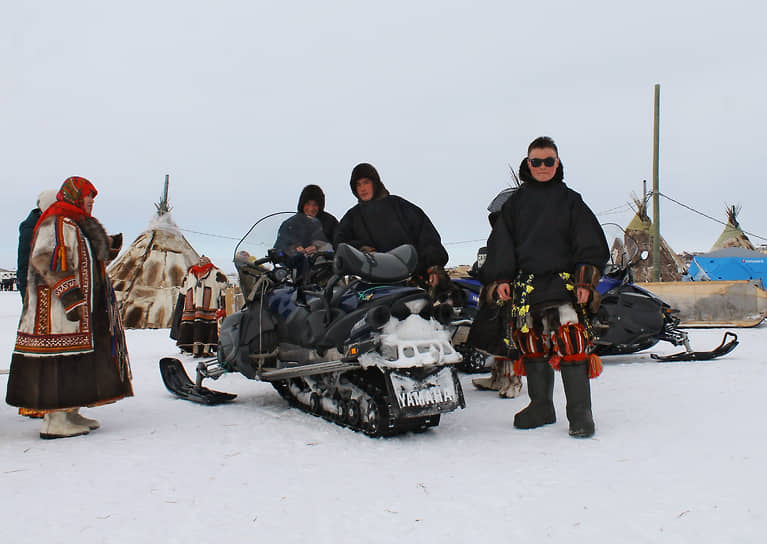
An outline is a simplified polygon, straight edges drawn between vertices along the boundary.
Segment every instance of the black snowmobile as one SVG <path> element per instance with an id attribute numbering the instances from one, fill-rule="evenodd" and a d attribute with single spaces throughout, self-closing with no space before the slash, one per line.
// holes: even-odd
<path id="1" fill-rule="evenodd" d="M 632 266 L 637 258 L 646 259 L 647 252 L 639 253 L 637 244 L 626 235 L 620 227 L 613 226 L 619 228 L 626 245 L 622 242 L 617 250 L 614 244 L 612 259 L 599 283 L 597 289 L 602 297 L 599 313 L 590 321 L 597 355 L 614 355 L 629 354 L 650 348 L 662 340 L 677 346 L 684 346 L 684 351 L 665 356 L 650 354 L 653 359 L 663 362 L 708 360 L 723 356 L 733 350 L 738 345 L 737 336 L 731 332 L 726 332 L 719 346 L 710 351 L 696 351 L 692 349 L 686 331 L 679 328 L 680 321 L 675 310 L 657 296 L 633 282 Z M 453 322 L 453 345 L 463 356 L 463 362 L 459 364 L 459 369 L 468 372 L 487 372 L 490 358 L 465 343 L 478 306 L 480 285 L 476 272 L 477 266 L 481 266 L 486 248 L 481 248 L 478 253 L 478 259 L 469 277 L 453 279 L 455 286 L 462 291 L 462 295 L 453 298 L 464 302 L 454 306 L 460 318 Z"/>
<path id="2" fill-rule="evenodd" d="M 452 347 L 446 325 L 453 316 L 452 308 L 441 305 L 435 307 L 425 290 L 405 284 L 416 265 L 417 257 L 413 246 L 403 245 L 387 253 L 364 253 L 343 243 L 333 252 L 318 252 L 309 256 L 268 249 L 266 258 L 254 259 L 245 247 L 259 252 L 270 247 L 276 220 L 285 220 L 286 213 L 270 215 L 257 222 L 235 249 L 235 262 L 245 303 L 241 310 L 225 318 L 220 331 L 217 359 L 198 363 L 195 382 L 191 382 L 178 358 L 165 358 L 160 361 L 161 374 L 168 390 L 183 398 L 208 405 L 231 401 L 235 396 L 202 387 L 204 378 L 216 379 L 227 372 L 238 372 L 250 379 L 268 381 L 291 405 L 374 437 L 437 426 L 442 414 L 466 406 L 455 366 L 462 358 Z"/>
<path id="3" fill-rule="evenodd" d="M 610 264 L 604 275 L 600 280 L 598 290 L 602 297 L 598 313 L 592 320 L 593 333 L 595 337 L 595 352 L 599 355 L 616 355 L 633 353 L 652 347 L 660 341 L 665 341 L 677 346 L 684 346 L 684 351 L 665 356 L 650 354 L 653 359 L 663 362 L 708 360 L 723 356 L 733 350 L 738 345 L 737 334 L 726 331 L 720 345 L 709 351 L 696 351 L 691 348 L 687 332 L 679 328 L 680 321 L 675 310 L 657 296 L 633 282 L 632 259 L 624 266 Z M 646 252 L 642 252 L 641 258 L 646 258 Z"/>

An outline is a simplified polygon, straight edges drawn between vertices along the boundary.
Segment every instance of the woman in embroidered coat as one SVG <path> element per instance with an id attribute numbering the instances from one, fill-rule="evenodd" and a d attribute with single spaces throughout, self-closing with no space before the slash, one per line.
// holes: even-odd
<path id="1" fill-rule="evenodd" d="M 97 421 L 80 416 L 78 408 L 109 403 L 133 395 L 129 362 L 122 324 L 111 283 L 106 273 L 106 265 L 116 257 L 122 244 L 122 234 L 109 236 L 99 221 L 90 215 L 97 190 L 86 178 L 70 177 L 63 184 L 57 195 L 57 201 L 44 211 L 35 228 L 30 251 L 27 288 L 10 369 L 6 401 L 10 406 L 45 411 L 40 438 L 56 438 L 86 434 L 100 425 Z"/>
<path id="2" fill-rule="evenodd" d="M 225 275 L 216 267 L 212 263 L 209 258 L 203 255 L 197 265 L 190 266 L 182 287 L 182 292 L 185 296 L 184 305 L 177 344 L 183 351 L 191 352 L 196 356 L 209 356 L 215 349 L 218 343 L 217 314 L 221 297 L 228 286 L 228 281 Z"/>

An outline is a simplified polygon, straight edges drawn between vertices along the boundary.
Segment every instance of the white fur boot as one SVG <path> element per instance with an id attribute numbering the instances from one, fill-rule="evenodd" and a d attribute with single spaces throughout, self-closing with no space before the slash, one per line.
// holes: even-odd
<path id="1" fill-rule="evenodd" d="M 498 391 L 501 387 L 501 381 L 500 366 L 502 359 L 494 356 L 491 368 L 491 375 L 488 377 L 483 377 L 473 378 L 472 383 L 476 388 L 484 390 L 491 390 Z"/>
<path id="2" fill-rule="evenodd" d="M 79 413 L 79 408 L 75 408 L 75 409 L 67 412 L 67 416 L 70 422 L 78 425 L 85 426 L 92 430 L 98 429 L 100 427 L 100 423 L 96 420 L 87 418 L 83 416 Z"/>
<path id="3" fill-rule="evenodd" d="M 522 387 L 522 382 L 521 377 L 515 374 L 513 368 L 513 362 L 509 359 L 502 359 L 500 363 L 501 385 L 499 389 L 499 396 L 506 398 L 515 398 L 521 393 Z"/>
<path id="4" fill-rule="evenodd" d="M 40 432 L 40 437 L 44 439 L 51 439 L 78 436 L 89 433 L 89 428 L 83 425 L 79 425 L 71 422 L 68 416 L 68 412 L 62 411 L 58 411 L 45 414 Z"/>
<path id="5" fill-rule="evenodd" d="M 472 379 L 472 384 L 479 389 L 499 391 L 499 396 L 505 398 L 515 398 L 521 393 L 522 387 L 522 379 L 514 373 L 512 360 L 499 357 L 495 357 L 492 364 L 490 377 L 476 378 Z"/>

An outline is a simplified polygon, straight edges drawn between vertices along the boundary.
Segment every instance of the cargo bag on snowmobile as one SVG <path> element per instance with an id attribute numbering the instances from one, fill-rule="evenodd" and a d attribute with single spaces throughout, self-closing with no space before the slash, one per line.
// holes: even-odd
<path id="1" fill-rule="evenodd" d="M 258 372 L 265 362 L 276 357 L 276 351 L 278 344 L 276 325 L 270 314 L 262 309 L 261 304 L 253 303 L 240 311 L 225 318 L 219 336 L 219 344 L 217 353 L 219 361 L 229 370 L 239 372 L 251 379 L 256 379 Z"/>

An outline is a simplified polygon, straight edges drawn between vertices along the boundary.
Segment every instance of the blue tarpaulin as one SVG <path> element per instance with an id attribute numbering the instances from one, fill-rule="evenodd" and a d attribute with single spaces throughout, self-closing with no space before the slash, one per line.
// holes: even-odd
<path id="1" fill-rule="evenodd" d="M 767 276 L 767 254 L 742 248 L 733 247 L 714 251 L 706 254 L 695 256 L 692 260 L 688 269 L 688 279 L 694 281 L 743 280 L 755 280 L 760 282 L 759 286 L 764 288 L 764 280 Z"/>

